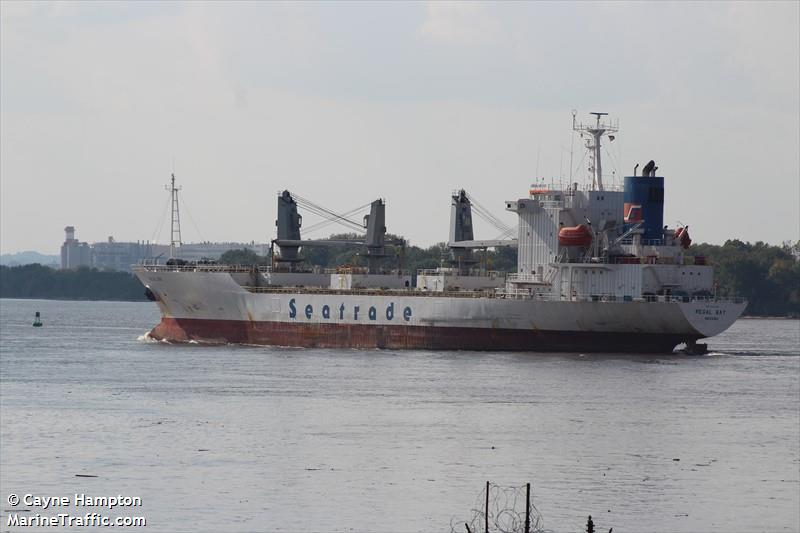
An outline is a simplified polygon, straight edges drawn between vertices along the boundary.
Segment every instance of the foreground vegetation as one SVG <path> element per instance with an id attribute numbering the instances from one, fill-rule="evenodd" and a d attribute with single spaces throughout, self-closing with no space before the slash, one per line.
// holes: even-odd
<path id="1" fill-rule="evenodd" d="M 745 314 L 753 316 L 789 316 L 800 317 L 800 264 L 797 254 L 800 244 L 775 246 L 759 242 L 754 244 L 730 239 L 722 245 L 700 244 L 691 246 L 689 253 L 693 255 L 704 255 L 715 268 L 718 296 L 743 296 L 750 302 Z M 0 266 L 0 297 L 101 300 L 144 300 L 142 284 L 129 273 L 102 271 L 86 268 L 61 271 L 35 264 L 15 267 Z M 399 255 L 399 249 L 387 246 L 387 265 L 399 265 L 402 259 L 406 270 L 414 272 L 419 269 L 432 268 L 447 264 L 448 250 L 443 242 L 427 248 L 407 245 L 403 259 Z M 358 245 L 341 245 L 305 250 L 307 263 L 324 268 L 331 268 L 342 265 L 364 265 L 363 247 Z M 516 269 L 516 250 L 507 248 L 488 252 L 485 259 L 488 269 L 509 272 Z M 223 255 L 219 263 L 250 265 L 254 264 L 269 265 L 269 258 L 257 255 L 249 250 L 234 250 Z M 352 235 L 333 235 L 338 239 L 354 238 Z"/>

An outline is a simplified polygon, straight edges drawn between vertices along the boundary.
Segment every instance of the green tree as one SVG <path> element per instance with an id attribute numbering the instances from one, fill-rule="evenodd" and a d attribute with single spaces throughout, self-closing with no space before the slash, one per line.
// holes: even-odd
<path id="1" fill-rule="evenodd" d="M 269 265 L 269 258 L 265 256 L 261 256 L 252 250 L 248 249 L 236 249 L 227 251 L 220 256 L 218 263 L 230 265 Z"/>
<path id="2" fill-rule="evenodd" d="M 694 245 L 689 249 L 690 254 L 706 256 L 711 264 L 715 266 L 715 279 L 718 289 L 717 294 L 724 296 L 740 296 L 746 298 L 749 303 L 746 314 L 760 316 L 800 316 L 800 265 L 790 246 L 773 246 L 759 241 L 754 244 L 735 239 L 726 241 L 722 246 L 707 244 Z"/>

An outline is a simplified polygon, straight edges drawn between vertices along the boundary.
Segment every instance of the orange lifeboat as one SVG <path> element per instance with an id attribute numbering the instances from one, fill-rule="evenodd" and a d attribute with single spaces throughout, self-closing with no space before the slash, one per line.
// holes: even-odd
<path id="1" fill-rule="evenodd" d="M 562 246 L 578 246 L 585 247 L 590 245 L 593 237 L 590 229 L 585 224 L 581 224 L 573 227 L 563 227 L 559 230 L 558 237 L 559 244 Z"/>
<path id="2" fill-rule="evenodd" d="M 684 249 L 688 249 L 692 241 L 689 235 L 688 230 L 688 226 L 684 227 L 680 227 L 675 231 L 674 238 Z"/>

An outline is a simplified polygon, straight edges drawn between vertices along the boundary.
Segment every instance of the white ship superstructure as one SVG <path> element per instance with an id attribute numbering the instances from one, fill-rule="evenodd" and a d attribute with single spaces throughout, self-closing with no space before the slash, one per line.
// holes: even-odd
<path id="1" fill-rule="evenodd" d="M 162 311 L 162 321 L 151 333 L 153 337 L 175 341 L 224 342 L 299 346 L 552 351 L 598 351 L 667 352 L 682 343 L 699 352 L 704 348 L 695 341 L 725 331 L 745 309 L 746 301 L 715 298 L 712 267 L 701 257 L 686 254 L 690 241 L 687 227 L 669 228 L 663 225 L 664 180 L 651 160 L 640 173 L 625 177 L 624 187 L 603 184 L 601 153 L 602 139 L 617 132 L 617 125 L 603 122 L 604 113 L 596 113 L 594 123 L 584 127 L 573 119 L 573 127 L 588 140 L 591 180 L 587 185 L 532 186 L 526 197 L 506 202 L 505 208 L 518 216 L 517 239 L 482 241 L 473 239 L 470 197 L 459 190 L 451 198 L 451 266 L 410 274 L 379 269 L 393 243 L 385 242 L 385 213 L 383 201 L 372 202 L 365 239 L 358 241 L 365 246 L 368 267 L 310 271 L 303 270 L 299 249 L 325 242 L 300 240 L 301 220 L 294 197 L 286 190 L 278 196 L 278 245 L 282 254 L 267 268 L 188 264 L 142 265 L 134 270 Z M 517 272 L 507 276 L 478 269 L 472 250 L 497 246 L 517 246 Z"/>

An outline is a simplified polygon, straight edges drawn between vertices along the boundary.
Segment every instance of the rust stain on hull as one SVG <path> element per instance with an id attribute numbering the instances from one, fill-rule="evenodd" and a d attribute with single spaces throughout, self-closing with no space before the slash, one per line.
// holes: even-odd
<path id="1" fill-rule="evenodd" d="M 153 338 L 175 342 L 194 342 L 220 344 L 230 343 L 323 348 L 361 348 L 500 351 L 553 351 L 588 352 L 669 353 L 677 344 L 698 340 L 701 336 L 647 333 L 622 333 L 530 330 L 423 326 L 398 326 L 378 325 L 269 322 L 164 318 L 150 333 Z"/>

